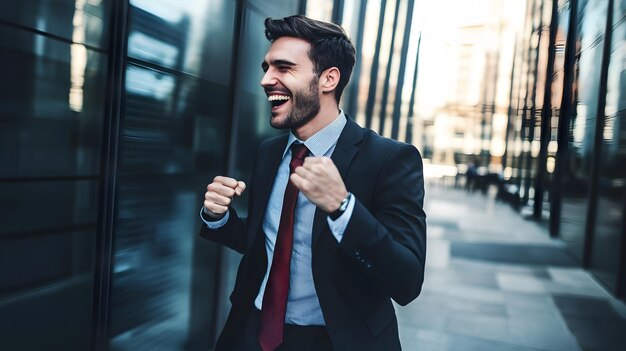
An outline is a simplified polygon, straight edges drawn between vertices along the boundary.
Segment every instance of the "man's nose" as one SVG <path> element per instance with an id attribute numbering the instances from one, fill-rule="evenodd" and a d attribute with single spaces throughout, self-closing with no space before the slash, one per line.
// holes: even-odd
<path id="1" fill-rule="evenodd" d="M 270 69 L 266 71 L 261 80 L 260 83 L 261 86 L 264 87 L 272 86 L 276 84 L 276 79 L 273 77 L 271 69 Z"/>

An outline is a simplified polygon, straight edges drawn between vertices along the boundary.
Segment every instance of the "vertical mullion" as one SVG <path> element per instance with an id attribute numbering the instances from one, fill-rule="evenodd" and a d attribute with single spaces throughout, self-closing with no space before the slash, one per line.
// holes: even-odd
<path id="1" fill-rule="evenodd" d="M 528 104 L 530 85 L 530 78 L 532 66 L 531 64 L 532 44 L 532 37 L 534 30 L 533 25 L 537 0 L 530 0 L 530 15 L 529 19 L 530 23 L 530 34 L 528 38 L 528 49 L 526 58 L 527 62 L 525 89 L 524 96 L 521 120 L 520 136 L 520 140 L 522 144 L 522 149 L 518 158 L 517 161 L 518 176 L 516 180 L 516 184 L 520 190 L 522 186 L 524 159 L 525 153 L 523 149 L 523 144 L 526 138 L 527 115 L 528 111 Z"/>
<path id="2" fill-rule="evenodd" d="M 240 57 L 240 52 L 243 52 L 243 33 L 245 29 L 245 18 L 248 0 L 236 0 L 235 14 L 232 56 L 237 59 L 231 67 L 230 78 L 228 109 L 227 116 L 230 116 L 230 121 L 227 125 L 229 129 L 227 130 L 225 174 L 233 175 L 235 171 L 235 167 L 237 147 L 237 136 L 239 117 L 239 108 L 240 98 L 237 92 L 241 83 L 241 71 L 240 67 L 244 58 Z M 216 263 L 215 274 L 213 306 L 215 306 L 211 320 L 211 328 L 209 338 L 209 344 L 214 345 L 221 329 L 221 320 L 227 307 L 222 302 L 226 300 L 228 284 L 228 259 L 225 253 L 226 248 L 222 245 L 218 245 L 216 251 L 215 263 Z M 306 9 L 306 0 L 302 0 L 301 5 L 302 12 Z"/>
<path id="3" fill-rule="evenodd" d="M 585 244 L 583 248 L 583 265 L 586 269 L 590 267 L 593 248 L 593 239 L 596 219 L 598 198 L 598 185 L 600 173 L 602 149 L 603 134 L 605 123 L 605 111 L 609 62 L 611 53 L 613 0 L 608 1 L 606 24 L 604 36 L 604 40 L 601 71 L 597 108 L 596 113 L 596 121 L 594 137 L 594 146 L 593 157 L 591 163 L 591 178 L 589 200 L 587 211 L 587 217 L 585 235 Z"/>
<path id="4" fill-rule="evenodd" d="M 344 0 L 334 0 L 333 3 L 332 22 L 337 24 L 341 24 L 343 20 L 344 4 Z"/>
<path id="5" fill-rule="evenodd" d="M 304 15 L 306 15 L 307 1 L 308 0 L 299 0 L 299 8 L 298 13 Z"/>
<path id="6" fill-rule="evenodd" d="M 570 0 L 570 5 L 568 29 L 565 52 L 563 87 L 557 133 L 557 143 L 558 147 L 556 155 L 555 170 L 551 191 L 550 228 L 550 232 L 551 236 L 557 236 L 559 232 L 562 203 L 563 176 L 568 172 L 569 164 L 569 128 L 572 115 L 575 111 L 574 104 L 574 100 L 572 99 L 575 71 L 574 71 L 576 51 L 578 12 L 577 8 L 578 0 Z"/>
<path id="7" fill-rule="evenodd" d="M 363 39 L 365 23 L 367 0 L 362 0 L 360 4 L 358 24 L 357 35 L 357 39 L 355 44 L 356 52 L 356 60 L 352 75 L 349 99 L 347 103 L 347 110 L 355 119 L 358 114 L 358 104 L 359 86 L 361 70 L 361 62 L 362 55 Z"/>
<path id="8" fill-rule="evenodd" d="M 404 85 L 404 78 L 406 70 L 406 65 L 412 22 L 414 6 L 414 0 L 408 0 L 406 20 L 405 23 L 403 40 L 401 52 L 399 73 L 394 102 L 394 106 L 392 114 L 392 125 L 391 138 L 396 139 L 398 138 L 399 126 L 401 110 L 402 92 Z"/>
<path id="9" fill-rule="evenodd" d="M 414 71 L 412 87 L 409 103 L 409 109 L 407 117 L 407 126 L 406 133 L 405 142 L 411 144 L 413 143 L 413 131 L 412 133 L 413 126 L 414 110 L 415 98 L 417 86 L 418 77 L 419 61 L 421 42 L 421 30 L 419 33 L 416 55 L 415 69 Z"/>
<path id="10" fill-rule="evenodd" d="M 621 241 L 619 256 L 619 263 L 617 271 L 617 287 L 615 292 L 617 297 L 622 298 L 626 297 L 626 195 L 623 203 L 622 214 Z"/>
<path id="11" fill-rule="evenodd" d="M 555 49 L 556 35 L 558 28 L 558 0 L 552 0 L 551 21 L 550 26 L 547 67 L 545 77 L 545 85 L 541 118 L 540 149 L 539 156 L 537 162 L 537 173 L 535 181 L 535 194 L 533 214 L 536 219 L 541 219 L 542 215 L 544 191 L 546 172 L 547 154 L 548 144 L 551 138 L 551 121 L 552 115 L 551 110 L 552 86 L 555 58 Z"/>
<path id="12" fill-rule="evenodd" d="M 376 96 L 378 71 L 379 67 L 380 53 L 383 31 L 387 0 L 381 0 L 380 10 L 377 35 L 375 47 L 375 52 L 372 61 L 370 73 L 370 79 L 368 93 L 368 97 L 366 102 L 365 121 L 365 128 L 371 128 L 374 107 Z"/>
<path id="13" fill-rule="evenodd" d="M 100 201 L 98 215 L 98 228 L 96 236 L 96 253 L 94 279 L 93 314 L 91 337 L 91 349 L 97 351 L 107 350 L 109 333 L 111 306 L 111 288 L 113 265 L 113 241 L 117 204 L 117 181 L 120 127 L 123 118 L 122 114 L 124 102 L 124 80 L 126 64 L 127 36 L 127 30 L 129 11 L 129 5 L 127 0 L 112 2 L 110 28 L 110 41 L 109 41 L 105 111 L 104 115 L 105 121 L 103 129 L 103 147 L 101 161 Z"/>
<path id="14" fill-rule="evenodd" d="M 396 35 L 399 15 L 399 8 L 401 4 L 401 0 L 397 0 L 394 11 L 394 18 L 392 26 L 392 36 L 390 45 L 389 52 L 384 80 L 383 90 L 381 98 L 381 106 L 379 116 L 379 122 L 378 133 L 383 136 L 384 130 L 388 100 L 390 80 L 392 62 L 394 54 L 395 39 Z"/>
<path id="15" fill-rule="evenodd" d="M 528 135 L 529 149 L 526 155 L 524 185 L 525 189 L 522 203 L 527 204 L 529 197 L 529 192 L 532 181 L 531 176 L 532 178 L 532 143 L 535 138 L 536 112 L 536 100 L 538 80 L 539 64 L 539 58 L 541 50 L 542 35 L 543 29 L 543 12 L 544 0 L 540 0 L 539 17 L 539 23 L 537 29 L 537 47 L 535 53 L 533 71 L 534 69 L 533 76 L 534 74 L 531 98 L 530 115 L 530 119 L 528 127 Z"/>
<path id="16" fill-rule="evenodd" d="M 504 148 L 504 152 L 502 156 L 502 168 L 503 172 L 507 165 L 507 160 L 509 149 L 509 137 L 511 132 L 512 116 L 512 107 L 514 95 L 514 87 L 515 77 L 517 58 L 517 52 L 519 44 L 515 38 L 514 45 L 513 60 L 510 78 L 509 95 L 509 103 L 507 113 L 507 123 L 505 135 Z"/>

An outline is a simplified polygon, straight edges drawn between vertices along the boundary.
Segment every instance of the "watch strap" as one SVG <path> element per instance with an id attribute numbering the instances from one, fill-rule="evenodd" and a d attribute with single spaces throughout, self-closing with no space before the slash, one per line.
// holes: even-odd
<path id="1" fill-rule="evenodd" d="M 348 194 L 342 201 L 338 209 L 331 213 L 329 213 L 329 216 L 333 221 L 338 219 L 346 210 L 347 208 L 352 194 L 348 192 Z"/>

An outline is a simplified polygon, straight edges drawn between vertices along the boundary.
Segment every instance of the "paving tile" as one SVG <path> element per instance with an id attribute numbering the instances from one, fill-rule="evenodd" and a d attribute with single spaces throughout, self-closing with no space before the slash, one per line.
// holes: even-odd
<path id="1" fill-rule="evenodd" d="M 403 350 L 413 350 L 444 351 L 448 350 L 448 334 L 438 331 L 433 330 L 416 328 L 413 332 L 409 333 L 400 331 L 400 338 Z"/>
<path id="2" fill-rule="evenodd" d="M 574 267 L 578 265 L 570 255 L 566 253 L 563 249 L 556 247 L 537 245 L 511 244 L 495 243 L 481 243 L 453 242 L 451 245 L 451 255 L 454 257 L 460 257 L 498 262 L 511 263 L 544 265 L 557 266 Z"/>
<path id="3" fill-rule="evenodd" d="M 507 318 L 499 316 L 488 316 L 471 313 L 461 313 L 457 312 L 448 316 L 448 320 L 445 329 L 446 332 L 476 337 L 491 340 L 503 341 L 514 340 L 513 334 L 509 330 L 507 324 Z"/>
<path id="4" fill-rule="evenodd" d="M 525 346 L 538 348 L 544 350 L 575 350 L 579 349 L 576 340 L 558 314 L 547 312 L 534 312 L 530 313 L 519 313 L 512 316 L 509 321 L 509 326 L 511 333 L 515 336 L 519 343 Z"/>
<path id="5" fill-rule="evenodd" d="M 506 307 L 504 304 L 488 303 L 478 302 L 466 299 L 458 299 L 452 300 L 447 304 L 447 311 L 452 314 L 459 313 L 471 313 L 477 315 L 485 316 L 506 317 L 507 313 Z"/>
<path id="6" fill-rule="evenodd" d="M 459 226 L 457 221 L 456 220 L 434 219 L 429 219 L 431 218 L 427 219 L 427 224 L 429 229 L 432 227 L 442 228 L 444 230 L 450 230 L 459 231 Z"/>
<path id="7" fill-rule="evenodd" d="M 556 305 L 565 317 L 582 317 L 595 320 L 603 320 L 619 322 L 626 322 L 615 310 L 611 304 L 604 299 L 586 296 L 568 295 L 552 295 Z"/>
<path id="8" fill-rule="evenodd" d="M 536 351 L 540 349 L 532 348 L 524 346 L 500 341 L 462 335 L 463 336 L 452 335 L 454 336 L 449 336 L 447 351 Z M 419 348 L 414 349 L 419 351 Z"/>
<path id="9" fill-rule="evenodd" d="M 443 237 L 444 233 L 446 232 L 446 228 L 442 226 L 436 225 L 432 225 L 429 223 L 427 223 L 428 233 L 427 232 L 428 239 L 444 238 Z"/>
<path id="10" fill-rule="evenodd" d="M 450 256 L 450 245 L 449 241 L 443 240 L 428 240 L 427 243 L 427 254 L 426 258 L 428 267 L 445 267 L 449 264 Z"/>
<path id="11" fill-rule="evenodd" d="M 541 312 L 559 313 L 558 309 L 555 305 L 551 295 L 544 293 L 536 294 L 532 294 L 514 291 L 508 291 L 504 293 L 508 315 L 514 315 L 520 312 L 526 313 Z"/>
<path id="12" fill-rule="evenodd" d="M 534 277 L 539 278 L 545 280 L 552 280 L 552 276 L 549 274 L 548 269 L 544 268 L 534 268 L 532 273 Z"/>
<path id="13" fill-rule="evenodd" d="M 544 280 L 535 278 L 535 276 L 526 274 L 518 274 L 503 272 L 499 272 L 496 277 L 499 287 L 504 290 L 531 293 L 540 293 L 545 292 Z"/>
<path id="14" fill-rule="evenodd" d="M 605 320 L 595 320 L 587 318 L 575 317 L 566 317 L 566 321 L 568 326 L 572 331 L 581 347 L 585 350 L 621 351 L 626 350 L 626 323 L 622 322 L 609 321 Z"/>
<path id="15" fill-rule="evenodd" d="M 489 303 L 503 303 L 504 299 L 503 292 L 497 289 L 492 289 L 475 286 L 456 284 L 449 285 L 451 286 L 442 287 L 442 293 L 450 298 L 462 298 L 474 301 Z"/>

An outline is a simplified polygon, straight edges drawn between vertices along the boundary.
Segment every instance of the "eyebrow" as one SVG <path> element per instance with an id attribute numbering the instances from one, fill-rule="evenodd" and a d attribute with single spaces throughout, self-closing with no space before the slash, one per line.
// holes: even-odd
<path id="1" fill-rule="evenodd" d="M 296 66 L 296 63 L 287 60 L 281 59 L 276 59 L 278 60 L 273 60 L 268 63 L 267 61 L 263 61 L 261 65 L 262 69 L 265 71 L 268 69 L 270 64 L 274 66 L 287 66 L 291 67 Z"/>

